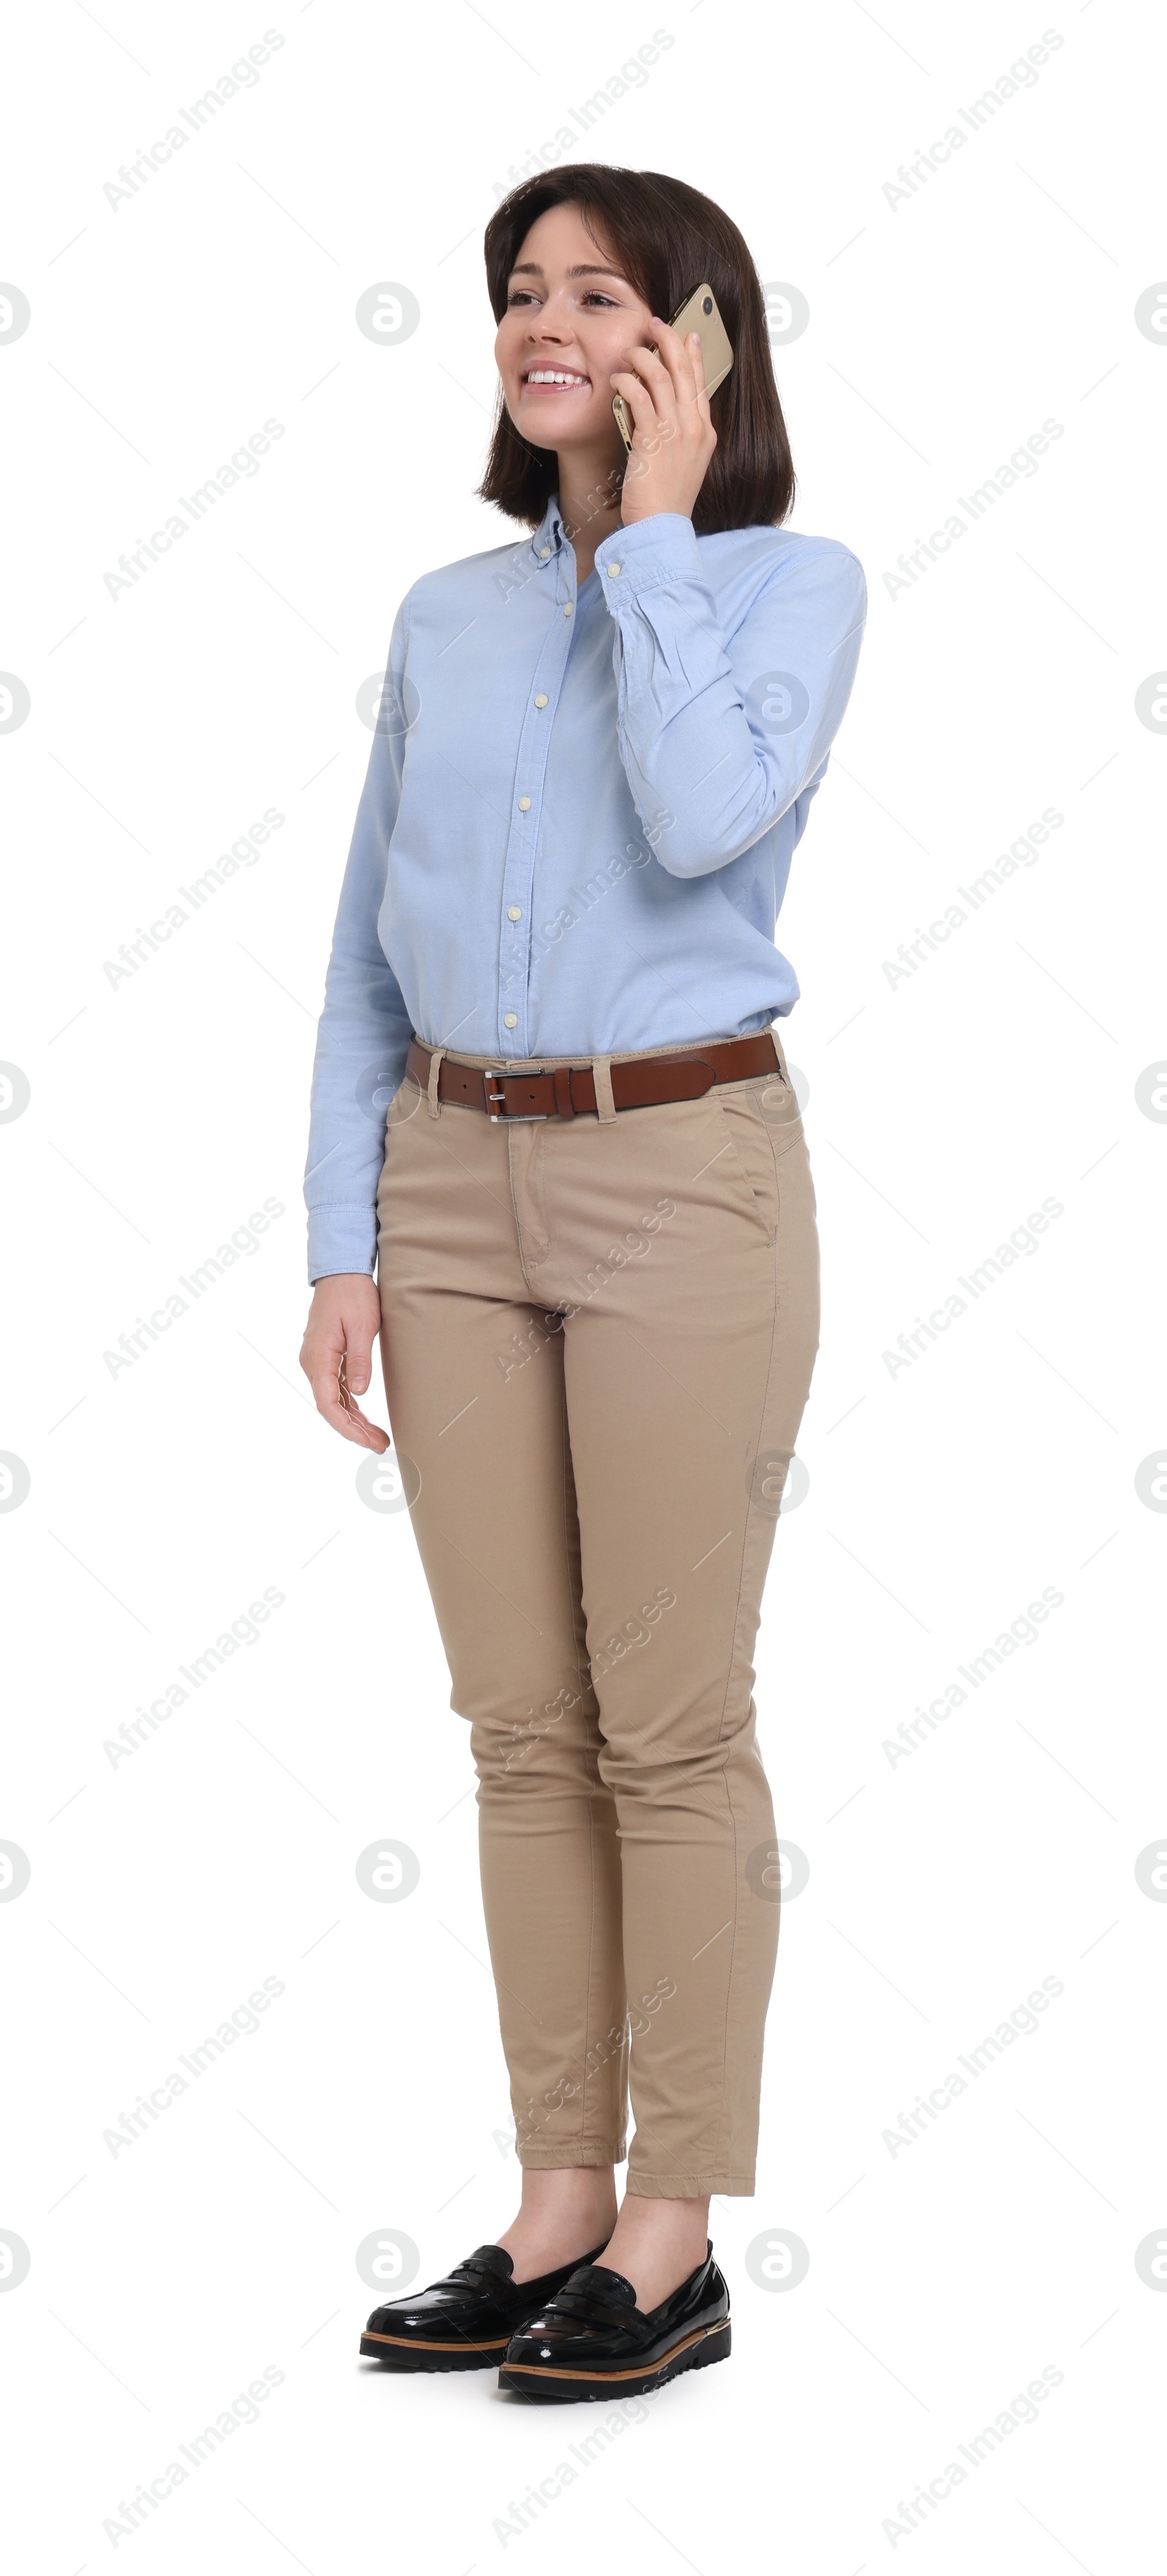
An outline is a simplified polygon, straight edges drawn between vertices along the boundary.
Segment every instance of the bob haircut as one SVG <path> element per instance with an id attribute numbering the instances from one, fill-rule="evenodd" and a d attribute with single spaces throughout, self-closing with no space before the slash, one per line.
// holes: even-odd
<path id="1" fill-rule="evenodd" d="M 489 294 L 497 322 L 507 309 L 509 279 L 526 235 L 542 213 L 557 205 L 575 204 L 599 249 L 608 251 L 654 313 L 670 318 L 698 284 L 711 285 L 734 351 L 734 367 L 711 398 L 711 420 L 719 439 L 692 512 L 697 534 L 783 521 L 796 491 L 793 461 L 774 377 L 761 283 L 741 232 L 715 202 L 673 176 L 587 163 L 560 167 L 521 183 L 498 206 L 485 231 L 484 248 Z M 556 452 L 527 443 L 510 420 L 501 389 L 485 472 L 477 495 L 528 527 L 537 527 L 559 479 Z"/>

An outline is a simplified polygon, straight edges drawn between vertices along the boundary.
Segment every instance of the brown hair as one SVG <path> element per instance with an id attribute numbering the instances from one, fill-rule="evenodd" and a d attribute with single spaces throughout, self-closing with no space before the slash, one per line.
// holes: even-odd
<path id="1" fill-rule="evenodd" d="M 566 203 L 578 206 L 589 234 L 609 248 L 651 311 L 669 318 L 699 283 L 711 285 L 734 351 L 734 367 L 711 398 L 711 419 L 719 439 L 691 515 L 698 534 L 751 525 L 774 525 L 786 518 L 794 498 L 795 478 L 788 437 L 774 378 L 761 282 L 741 232 L 715 202 L 672 176 L 589 163 L 563 166 L 520 183 L 496 209 L 483 237 L 488 287 L 496 322 L 506 310 L 510 275 L 529 229 L 548 208 Z M 559 479 L 556 453 L 526 442 L 512 423 L 501 391 L 480 497 L 529 527 L 537 527 Z"/>

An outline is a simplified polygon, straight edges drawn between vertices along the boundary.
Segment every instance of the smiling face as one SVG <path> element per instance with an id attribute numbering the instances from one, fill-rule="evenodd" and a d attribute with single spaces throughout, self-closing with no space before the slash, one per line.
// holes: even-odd
<path id="1" fill-rule="evenodd" d="M 617 253 L 587 231 L 578 206 L 549 207 L 536 221 L 521 244 L 508 283 L 508 300 L 494 346 L 507 410 L 515 427 L 533 445 L 560 452 L 591 447 L 622 463 L 625 451 L 611 411 L 613 372 L 627 366 L 632 345 L 653 339 L 650 308 L 619 269 Z"/>

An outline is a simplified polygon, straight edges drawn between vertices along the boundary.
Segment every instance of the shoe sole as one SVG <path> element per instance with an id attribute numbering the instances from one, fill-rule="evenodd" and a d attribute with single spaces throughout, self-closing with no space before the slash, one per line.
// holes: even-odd
<path id="1" fill-rule="evenodd" d="M 382 2367 L 399 2372 L 445 2372 L 486 2369 L 494 2366 L 507 2347 L 508 2337 L 496 2338 L 487 2342 L 452 2345 L 444 2342 L 395 2337 L 366 2331 L 360 2338 L 360 2356 L 377 2361 Z"/>
<path id="2" fill-rule="evenodd" d="M 730 2357 L 731 2327 L 728 2319 L 716 2325 L 702 2328 L 685 2338 L 648 2369 L 634 2367 L 588 2372 L 541 2364 L 505 2363 L 500 2369 L 499 2385 L 520 2397 L 533 2402 L 557 2403 L 580 2401 L 602 2402 L 610 2396 L 625 2397 L 649 2394 L 688 2370 L 703 2367 Z"/>

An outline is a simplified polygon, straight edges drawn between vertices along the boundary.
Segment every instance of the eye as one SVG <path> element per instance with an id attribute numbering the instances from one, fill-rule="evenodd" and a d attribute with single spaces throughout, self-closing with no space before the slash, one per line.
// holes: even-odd
<path id="1" fill-rule="evenodd" d="M 534 302 L 535 298 L 532 292 L 528 290 L 513 290 L 508 297 L 508 307 L 513 307 L 528 302 Z"/>
<path id="2" fill-rule="evenodd" d="M 616 299 L 609 297 L 599 290 L 587 290 L 581 300 L 585 303 L 595 302 L 611 309 L 616 309 Z"/>

